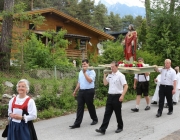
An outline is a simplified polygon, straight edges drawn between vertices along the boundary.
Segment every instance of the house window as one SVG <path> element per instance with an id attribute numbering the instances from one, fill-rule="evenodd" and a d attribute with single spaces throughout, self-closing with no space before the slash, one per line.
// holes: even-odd
<path id="1" fill-rule="evenodd" d="M 61 26 L 57 26 L 56 28 L 56 32 L 58 32 L 63 28 Z"/>
<path id="2" fill-rule="evenodd" d="M 29 29 L 31 30 L 35 30 L 35 25 L 32 23 L 29 24 Z"/>

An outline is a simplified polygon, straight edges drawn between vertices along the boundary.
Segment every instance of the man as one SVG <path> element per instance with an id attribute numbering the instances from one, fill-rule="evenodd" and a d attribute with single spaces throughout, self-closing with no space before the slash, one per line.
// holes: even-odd
<path id="1" fill-rule="evenodd" d="M 111 116 L 114 110 L 116 116 L 117 124 L 118 122 L 116 133 L 118 133 L 122 131 L 123 129 L 123 122 L 122 118 L 121 111 L 122 102 L 127 91 L 128 87 L 127 82 L 124 75 L 120 72 L 119 73 L 118 67 L 118 63 L 114 61 L 111 63 L 111 67 L 112 73 L 107 75 L 105 72 L 104 75 L 103 81 L 104 85 L 105 85 L 109 84 L 108 97 L 106 102 L 106 106 L 105 111 L 103 122 L 99 129 L 96 129 L 95 131 L 102 134 L 105 134 L 105 132 L 108 126 Z"/>
<path id="2" fill-rule="evenodd" d="M 165 67 L 163 68 L 155 68 L 156 71 L 161 73 L 161 80 L 159 90 L 159 108 L 157 112 L 156 117 L 160 117 L 162 114 L 164 103 L 165 97 L 166 97 L 169 108 L 167 109 L 169 110 L 167 114 L 167 115 L 171 115 L 173 112 L 173 106 L 172 99 L 172 95 L 175 94 L 176 90 L 176 73 L 174 69 L 172 68 L 171 67 L 171 61 L 170 59 L 166 59 L 165 62 Z"/>
<path id="3" fill-rule="evenodd" d="M 180 78 L 179 67 L 177 66 L 176 68 L 175 66 L 176 76 L 177 81 L 176 86 L 176 91 L 174 95 L 173 96 L 173 104 L 176 105 L 178 103 L 180 94 Z"/>
<path id="4" fill-rule="evenodd" d="M 132 109 L 130 109 L 134 112 L 139 112 L 139 106 L 142 94 L 143 94 L 146 100 L 147 105 L 145 109 L 146 111 L 149 110 L 150 110 L 150 100 L 148 95 L 149 89 L 149 78 L 150 80 L 149 75 L 151 73 L 144 73 L 140 74 L 135 74 L 134 81 L 134 90 L 135 88 L 137 93 L 136 100 L 136 107 Z M 143 64 L 144 61 L 143 58 L 138 58 L 138 62 L 139 64 Z"/>
<path id="5" fill-rule="evenodd" d="M 79 128 L 80 126 L 83 118 L 85 103 L 86 103 L 90 116 L 93 121 L 92 121 L 91 125 L 94 125 L 98 123 L 98 119 L 96 113 L 95 107 L 93 103 L 93 100 L 95 92 L 94 85 L 95 87 L 94 81 L 95 83 L 95 78 L 96 74 L 94 70 L 88 70 L 89 64 L 88 60 L 86 59 L 84 60 L 82 60 L 82 69 L 79 73 L 79 76 L 77 85 L 73 93 L 73 96 L 76 96 L 76 92 L 79 90 L 77 98 L 78 106 L 77 110 L 77 114 L 76 119 L 73 125 L 68 127 L 72 128 L 70 129 Z"/>

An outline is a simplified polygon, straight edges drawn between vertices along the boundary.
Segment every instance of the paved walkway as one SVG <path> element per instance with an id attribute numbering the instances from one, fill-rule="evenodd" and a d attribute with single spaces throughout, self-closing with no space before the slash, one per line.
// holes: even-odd
<path id="1" fill-rule="evenodd" d="M 162 116 L 160 118 L 156 118 L 155 116 L 158 108 L 157 105 L 151 105 L 151 110 L 147 111 L 144 110 L 145 106 L 145 99 L 141 99 L 140 111 L 136 113 L 131 112 L 131 108 L 135 106 L 135 101 L 130 101 L 122 104 L 122 113 L 124 124 L 124 130 L 120 133 L 115 133 L 117 125 L 114 113 L 112 116 L 110 123 L 105 135 L 102 135 L 94 131 L 101 125 L 104 113 L 105 108 L 103 107 L 97 109 L 97 113 L 99 120 L 99 124 L 92 126 L 90 124 L 91 120 L 87 111 L 85 112 L 83 121 L 80 128 L 74 129 L 69 129 L 69 125 L 72 125 L 75 119 L 76 114 L 72 114 L 68 115 L 47 120 L 41 121 L 34 123 L 35 127 L 39 140 L 94 140 L 92 139 L 101 140 L 180 140 L 180 103 L 174 106 L 174 113 L 171 115 L 167 115 L 168 109 L 164 108 Z M 0 140 L 6 140 L 4 139 L 0 137 Z M 0 134 L 3 132 L 0 130 Z"/>

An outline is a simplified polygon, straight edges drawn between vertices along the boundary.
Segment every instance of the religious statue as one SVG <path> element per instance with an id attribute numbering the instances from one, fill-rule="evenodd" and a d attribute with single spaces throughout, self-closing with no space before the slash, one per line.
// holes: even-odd
<path id="1" fill-rule="evenodd" d="M 129 29 L 128 34 L 127 32 L 123 45 L 124 43 L 124 48 L 125 60 L 128 61 L 132 62 L 136 60 L 136 56 L 137 42 L 137 33 L 134 29 L 133 25 L 131 24 L 129 25 Z"/>

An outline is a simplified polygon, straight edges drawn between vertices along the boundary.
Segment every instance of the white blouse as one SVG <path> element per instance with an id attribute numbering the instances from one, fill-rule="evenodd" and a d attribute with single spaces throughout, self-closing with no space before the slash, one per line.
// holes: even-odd
<path id="1" fill-rule="evenodd" d="M 28 121 L 35 120 L 37 117 L 37 109 L 35 103 L 33 99 L 30 99 L 28 103 L 27 111 L 29 114 L 30 115 L 25 115 L 24 113 L 24 119 L 27 124 Z M 27 96 L 24 98 L 19 98 L 19 95 L 17 95 L 16 99 L 15 104 L 20 105 L 22 105 L 26 100 L 29 96 Z M 14 113 L 12 111 L 12 103 L 14 99 L 14 96 L 9 102 L 8 113 L 8 117 L 10 113 Z"/>

